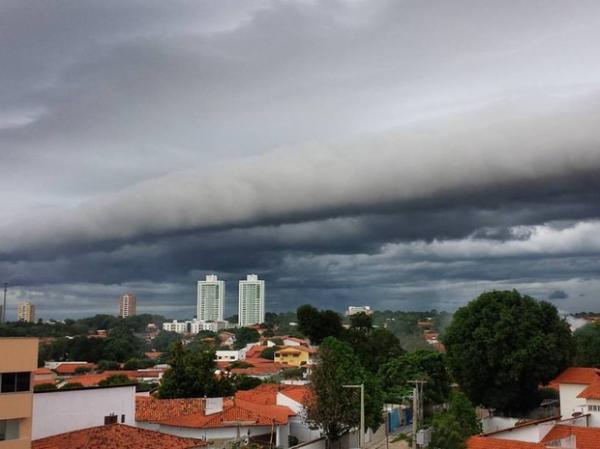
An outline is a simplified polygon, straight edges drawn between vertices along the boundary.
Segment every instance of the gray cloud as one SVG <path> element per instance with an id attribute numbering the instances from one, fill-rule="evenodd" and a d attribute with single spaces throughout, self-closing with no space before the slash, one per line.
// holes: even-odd
<path id="1" fill-rule="evenodd" d="M 364 298 L 384 307 L 454 307 L 485 288 L 519 286 L 542 297 L 562 289 L 572 298 L 590 298 L 597 275 L 597 235 L 600 158 L 598 125 L 600 61 L 593 57 L 600 42 L 598 2 L 584 1 L 568 5 L 561 1 L 503 2 L 294 2 L 179 1 L 173 4 L 155 1 L 68 1 L 60 3 L 4 1 L 0 7 L 0 157 L 0 182 L 4 211 L 0 219 L 0 271 L 23 295 L 45 295 L 48 314 L 73 310 L 76 296 L 89 311 L 107 309 L 122 287 L 138 287 L 152 307 L 188 313 L 192 310 L 194 280 L 206 271 L 217 271 L 232 283 L 247 271 L 259 271 L 269 282 L 273 308 L 283 309 L 308 300 L 337 307 Z M 589 304 L 587 299 L 576 300 L 571 306 Z"/>

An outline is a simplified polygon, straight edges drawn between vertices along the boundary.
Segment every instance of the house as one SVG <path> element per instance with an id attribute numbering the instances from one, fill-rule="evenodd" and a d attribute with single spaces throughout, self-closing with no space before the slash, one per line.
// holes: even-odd
<path id="1" fill-rule="evenodd" d="M 34 387 L 41 384 L 55 384 L 56 382 L 57 376 L 55 372 L 47 368 L 38 368 L 32 372 L 33 378 L 32 382 Z"/>
<path id="2" fill-rule="evenodd" d="M 565 370 L 549 384 L 553 386 L 558 386 L 560 401 L 560 412 L 563 419 L 571 417 L 577 414 L 585 413 L 589 414 L 590 426 L 596 427 L 600 427 L 600 370 L 595 368 L 577 367 L 570 367 Z"/>
<path id="3" fill-rule="evenodd" d="M 317 350 L 303 346 L 286 346 L 278 349 L 275 353 L 274 362 L 298 367 L 303 365 L 314 364 L 314 360 Z"/>
<path id="4" fill-rule="evenodd" d="M 215 361 L 219 362 L 222 361 L 227 361 L 231 362 L 236 361 L 245 360 L 246 356 L 246 349 L 245 348 L 238 350 L 217 350 L 215 354 Z"/>
<path id="5" fill-rule="evenodd" d="M 232 347 L 235 342 L 235 334 L 225 331 L 223 331 L 218 333 L 219 340 L 221 345 L 224 346 Z"/>
<path id="6" fill-rule="evenodd" d="M 140 449 L 195 449 L 205 447 L 207 443 L 198 439 L 183 438 L 121 424 L 110 424 L 73 431 L 39 439 L 32 441 L 32 449 L 129 449 L 133 448 Z"/>
<path id="7" fill-rule="evenodd" d="M 558 417 L 544 419 L 530 422 L 506 429 L 482 435 L 470 437 L 467 441 L 467 449 L 539 449 L 558 448 L 581 449 L 598 449 L 600 445 L 600 428 L 587 426 L 586 416 L 576 418 L 560 421 Z"/>
<path id="8" fill-rule="evenodd" d="M 197 410 L 198 404 L 188 404 L 184 410 L 184 403 L 174 403 L 170 400 L 162 400 L 146 397 L 138 397 L 136 403 L 136 426 L 182 437 L 196 438 L 221 444 L 241 438 L 246 438 L 250 440 L 258 438 L 266 439 L 279 447 L 288 448 L 289 424 L 289 418 L 296 415 L 290 408 L 283 406 L 254 403 L 239 398 L 227 399 L 220 398 L 206 399 L 201 410 Z M 169 411 L 162 412 L 163 408 Z"/>
<path id="9" fill-rule="evenodd" d="M 117 385 L 113 386 L 84 388 L 38 392 L 33 393 L 33 410 L 32 439 L 37 439 L 111 423 L 117 423 L 135 425 L 135 385 Z"/>
<path id="10" fill-rule="evenodd" d="M 78 369 L 85 369 L 92 370 L 95 366 L 94 364 L 82 361 L 74 361 L 72 362 L 46 362 L 44 367 L 53 370 L 58 376 L 63 378 L 72 376 L 76 374 Z"/>
<path id="11" fill-rule="evenodd" d="M 280 373 L 284 370 L 290 368 L 288 365 L 277 363 L 271 360 L 260 358 L 253 358 L 251 359 L 246 359 L 245 362 L 250 365 L 246 367 L 226 368 L 232 373 L 238 375 L 245 375 L 263 380 Z"/>

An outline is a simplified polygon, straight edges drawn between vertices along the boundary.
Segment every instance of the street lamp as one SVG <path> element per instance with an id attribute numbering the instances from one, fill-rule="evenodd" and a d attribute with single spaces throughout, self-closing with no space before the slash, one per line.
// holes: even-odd
<path id="1" fill-rule="evenodd" d="M 342 385 L 343 388 L 359 388 L 361 391 L 361 411 L 360 420 L 359 441 L 359 447 L 362 448 L 364 447 L 365 422 L 364 403 L 364 384 L 358 384 L 354 385 Z"/>

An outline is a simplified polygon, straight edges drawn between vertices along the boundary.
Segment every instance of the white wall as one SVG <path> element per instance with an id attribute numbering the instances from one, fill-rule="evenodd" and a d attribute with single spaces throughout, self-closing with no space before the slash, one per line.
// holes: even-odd
<path id="1" fill-rule="evenodd" d="M 589 413 L 590 414 L 589 421 L 589 426 L 592 427 L 600 427 L 600 411 L 593 411 L 586 407 L 585 413 Z M 600 407 L 600 400 L 595 400 L 589 399 L 585 402 L 589 405 Z"/>
<path id="2" fill-rule="evenodd" d="M 171 426 L 160 424 L 155 430 L 165 433 L 182 437 L 210 440 L 228 440 L 237 438 L 237 426 L 233 427 L 212 428 L 208 429 Z M 269 434 L 272 430 L 271 426 L 245 426 L 241 425 L 239 429 L 239 433 L 242 438 L 248 435 L 253 436 Z M 140 427 L 149 428 L 149 427 L 137 425 Z"/>
<path id="3" fill-rule="evenodd" d="M 577 398 L 577 395 L 581 393 L 588 385 L 572 384 L 567 384 L 561 383 L 559 388 L 560 406 L 560 412 L 563 419 L 570 418 L 574 412 L 586 412 L 587 410 L 585 399 Z"/>
<path id="4" fill-rule="evenodd" d="M 493 435 L 494 438 L 523 441 L 524 442 L 533 442 L 537 443 L 541 441 L 553 427 L 557 422 L 553 420 L 552 420 L 535 425 L 531 425 L 514 428 Z"/>
<path id="5" fill-rule="evenodd" d="M 125 415 L 125 424 L 134 425 L 135 421 L 135 386 L 120 386 L 105 388 L 92 388 L 80 390 L 70 390 L 33 393 L 33 413 L 32 440 L 71 431 L 97 426 L 104 425 L 104 417 L 113 414 L 118 415 L 118 422 L 121 423 L 121 415 Z"/>

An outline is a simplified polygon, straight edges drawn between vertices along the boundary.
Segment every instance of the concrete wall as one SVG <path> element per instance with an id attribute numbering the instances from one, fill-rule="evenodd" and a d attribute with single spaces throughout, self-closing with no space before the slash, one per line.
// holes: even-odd
<path id="1" fill-rule="evenodd" d="M 540 442 L 555 425 L 556 421 L 552 420 L 534 425 L 530 425 L 516 428 L 508 429 L 507 430 L 493 435 L 494 438 L 532 442 L 536 443 Z"/>
<path id="2" fill-rule="evenodd" d="M 237 438 L 238 432 L 237 426 L 233 427 L 227 427 L 207 429 L 178 427 L 176 426 L 160 425 L 154 428 L 146 426 L 140 426 L 138 422 L 138 427 L 143 427 L 169 434 L 182 437 L 202 439 L 215 442 L 215 446 L 219 446 L 219 441 L 229 441 Z M 239 433 L 240 437 L 251 436 L 249 437 L 269 434 L 272 430 L 272 426 L 242 426 L 239 427 Z"/>
<path id="3" fill-rule="evenodd" d="M 596 400 L 588 399 L 586 402 L 588 407 L 586 407 L 585 413 L 590 413 L 589 422 L 589 427 L 600 427 L 600 411 L 590 410 L 589 406 L 595 406 L 595 408 L 600 407 L 600 400 Z"/>
<path id="4" fill-rule="evenodd" d="M 62 390 L 35 393 L 33 401 L 33 427 L 32 438 L 37 439 L 66 432 L 103 425 L 105 416 L 113 414 L 118 416 L 118 422 L 122 423 L 121 418 L 125 414 L 124 424 L 135 425 L 135 386 L 116 386 L 103 388 L 92 388 L 77 390 Z"/>
<path id="5" fill-rule="evenodd" d="M 561 383 L 559 388 L 560 406 L 560 412 L 563 419 L 570 418 L 574 412 L 586 412 L 587 410 L 585 399 L 577 398 L 577 395 L 581 393 L 588 385 L 568 384 Z"/>

